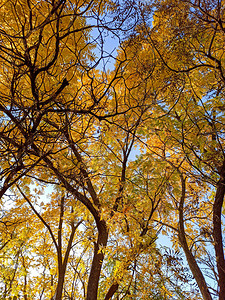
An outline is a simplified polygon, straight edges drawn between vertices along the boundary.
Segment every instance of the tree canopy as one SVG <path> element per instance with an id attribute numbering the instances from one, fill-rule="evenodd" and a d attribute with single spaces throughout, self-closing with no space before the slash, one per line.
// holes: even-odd
<path id="1" fill-rule="evenodd" d="M 225 71 L 225 5 L 224 1 L 200 0 L 125 1 L 77 0 L 11 0 L 0 2 L 0 152 L 0 299 L 51 300 L 167 299 L 224 299 L 225 289 L 224 224 L 225 162 L 224 115 Z"/>

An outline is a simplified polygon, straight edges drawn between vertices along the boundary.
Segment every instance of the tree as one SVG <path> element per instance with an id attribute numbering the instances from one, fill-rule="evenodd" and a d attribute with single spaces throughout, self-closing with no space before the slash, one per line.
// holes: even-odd
<path id="1" fill-rule="evenodd" d="M 1 75 L 0 103 L 1 123 L 0 132 L 1 154 L 1 201 L 12 202 L 8 209 L 2 209 L 1 227 L 2 237 L 1 243 L 2 265 L 7 270 L 5 260 L 8 254 L 12 262 L 13 276 L 4 275 L 2 279 L 5 289 L 4 297 L 20 296 L 24 298 L 75 299 L 145 298 L 156 299 L 199 299 L 199 291 L 189 289 L 190 278 L 187 271 L 182 265 L 179 250 L 181 246 L 203 299 L 211 299 L 215 296 L 224 299 L 224 267 L 222 209 L 224 194 L 224 177 L 223 88 L 224 84 L 223 51 L 224 38 L 223 19 L 224 4 L 205 1 L 158 1 L 147 5 L 133 1 L 11 1 L 3 4 L 1 8 L 1 41 L 0 45 Z M 169 233 L 175 252 L 158 249 L 156 241 L 159 233 Z M 107 39 L 112 35 L 118 42 L 117 52 L 107 50 Z M 218 290 L 208 281 L 207 274 L 218 284 Z M 140 151 L 139 158 L 132 158 L 135 147 Z M 211 255 L 211 247 L 215 247 L 215 256 Z M 14 242 L 18 249 L 10 249 Z M 38 268 L 38 274 L 31 274 Z M 217 268 L 213 264 L 217 258 Z"/>
<path id="2" fill-rule="evenodd" d="M 113 27 L 109 28 L 109 21 L 103 13 L 108 9 L 114 10 L 113 4 L 100 1 L 80 2 L 56 1 L 9 1 L 2 6 L 1 11 L 1 57 L 1 101 L 0 105 L 1 115 L 1 146 L 2 152 L 1 175 L 2 183 L 0 195 L 6 197 L 8 193 L 13 193 L 26 209 L 33 212 L 42 224 L 38 234 L 44 233 L 44 225 L 51 237 L 43 241 L 44 248 L 50 247 L 46 255 L 52 253 L 51 243 L 54 244 L 57 254 L 56 263 L 48 258 L 42 260 L 43 276 L 49 282 L 48 286 L 41 284 L 42 290 L 39 294 L 41 298 L 46 289 L 53 299 L 62 299 L 63 290 L 69 258 L 76 230 L 83 220 L 82 215 L 89 215 L 85 225 L 92 224 L 85 232 L 89 240 L 88 249 L 93 251 L 93 257 L 89 266 L 90 270 L 87 283 L 84 288 L 86 299 L 96 299 L 105 250 L 109 235 L 109 226 L 123 222 L 122 229 L 126 222 L 126 216 L 119 217 L 124 208 L 123 195 L 125 191 L 126 173 L 130 154 L 135 141 L 134 134 L 142 120 L 146 107 L 143 99 L 141 103 L 132 96 L 132 88 L 127 88 L 121 70 L 127 59 L 118 59 L 114 72 L 103 72 L 96 69 L 99 63 L 112 56 L 103 49 L 104 36 L 107 32 L 117 34 L 123 27 L 127 18 L 135 16 L 138 7 L 129 2 L 129 14 L 126 13 L 127 6 L 120 6 L 120 18 L 112 17 Z M 58 194 L 62 193 L 62 197 L 52 197 L 50 204 L 51 209 L 41 207 L 45 205 L 34 201 L 37 191 L 31 188 L 36 183 L 41 189 L 54 187 Z M 100 56 L 96 57 L 90 36 L 93 29 L 93 43 L 100 48 Z M 57 264 L 57 284 L 54 283 L 54 265 Z M 117 138 L 114 142 L 109 135 L 114 129 Z M 70 236 L 69 241 L 63 240 L 63 230 Z M 147 227 L 136 235 L 146 235 L 149 229 Z M 141 251 L 142 244 L 138 241 L 135 252 Z M 106 174 L 105 163 L 109 163 L 110 175 Z M 106 122 L 109 118 L 112 125 L 109 131 Z M 80 215 L 75 224 L 74 217 L 75 212 Z M 120 94 L 119 86 L 123 86 L 125 93 Z M 118 132 L 118 124 L 126 129 Z M 105 186 L 111 185 L 113 189 L 105 190 Z M 34 248 L 38 245 L 38 241 L 32 241 Z M 24 262 L 24 268 L 28 269 L 30 265 Z M 66 212 L 68 216 L 67 223 L 64 222 Z M 12 209 L 19 209 L 15 202 Z M 51 221 L 47 216 L 53 216 Z M 37 219 L 32 224 L 38 224 Z M 67 205 L 71 207 L 69 213 Z M 84 208 L 82 214 L 80 206 Z M 54 294 L 50 291 L 55 288 Z M 109 175 L 114 179 L 109 180 Z M 25 292 L 24 297 L 28 297 Z"/>
<path id="3" fill-rule="evenodd" d="M 163 1 L 156 4 L 153 26 L 149 27 L 147 23 L 140 30 L 137 43 L 141 44 L 139 57 L 145 53 L 145 69 L 152 65 L 152 57 L 155 57 L 155 64 L 159 69 L 159 75 L 155 83 L 155 88 L 158 82 L 167 82 L 166 86 L 162 85 L 161 89 L 155 89 L 157 94 L 155 99 L 157 115 L 149 116 L 153 121 L 147 125 L 146 132 L 144 136 L 147 150 L 167 162 L 172 173 L 168 185 L 168 196 L 172 201 L 172 211 L 176 211 L 175 215 L 177 220 L 172 227 L 173 222 L 163 220 L 163 223 L 175 232 L 176 236 L 175 242 L 179 241 L 184 251 L 191 270 L 204 299 L 212 299 L 213 295 L 218 293 L 219 299 L 224 299 L 224 260 L 222 210 L 224 195 L 223 183 L 224 173 L 224 136 L 223 132 L 224 118 L 222 101 L 224 85 L 224 51 L 222 46 L 224 42 L 224 20 L 223 15 L 224 5 L 222 1 L 217 2 L 209 1 Z M 212 269 L 209 274 L 216 282 L 218 276 L 218 289 L 208 288 L 209 283 L 203 273 L 202 262 Z M 215 251 L 213 260 L 207 245 L 211 244 Z M 171 180 L 176 175 L 180 188 Z M 213 266 L 213 261 L 217 262 L 217 271 Z M 201 259 L 203 255 L 207 255 L 205 261 Z M 146 154 L 151 159 L 153 155 Z M 189 204 L 184 205 L 187 199 Z M 152 77 L 149 82 L 152 84 Z M 156 142 L 151 141 L 155 138 Z"/>

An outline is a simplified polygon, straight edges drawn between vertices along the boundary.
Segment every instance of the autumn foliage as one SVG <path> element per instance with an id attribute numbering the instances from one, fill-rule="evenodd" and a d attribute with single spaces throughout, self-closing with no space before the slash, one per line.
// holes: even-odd
<path id="1" fill-rule="evenodd" d="M 0 180 L 0 299 L 50 300 L 169 299 L 224 300 L 225 291 L 224 224 L 225 164 L 225 105 L 224 101 L 225 91 L 225 1 L 199 0 L 129 1 L 73 0 L 46 1 L 28 0 L 0 1 Z"/>

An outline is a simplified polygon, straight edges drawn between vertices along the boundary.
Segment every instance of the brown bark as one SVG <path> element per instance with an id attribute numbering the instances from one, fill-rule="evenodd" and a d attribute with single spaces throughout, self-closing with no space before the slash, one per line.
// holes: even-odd
<path id="1" fill-rule="evenodd" d="M 55 300 L 60 300 L 62 299 L 62 295 L 64 283 L 66 270 L 67 265 L 69 257 L 69 254 L 72 247 L 72 244 L 75 232 L 78 227 L 82 222 L 83 221 L 79 221 L 75 227 L 72 223 L 72 229 L 66 251 L 64 258 L 62 263 L 59 263 L 58 270 L 59 274 L 58 276 L 58 280 L 56 292 L 54 299 Z"/>
<path id="2" fill-rule="evenodd" d="M 224 201 L 225 189 L 225 161 L 224 161 L 220 174 L 220 179 L 217 185 L 217 187 L 214 204 L 213 207 L 213 230 L 214 246 L 216 257 L 217 266 L 219 281 L 218 280 L 219 290 L 219 300 L 224 300 L 225 298 L 225 263 L 223 246 L 222 229 L 222 224 L 221 220 L 223 201 Z"/>
<path id="3" fill-rule="evenodd" d="M 105 300 L 110 300 L 115 293 L 118 289 L 119 285 L 118 283 L 113 283 L 115 284 L 112 284 L 107 293 L 104 299 Z"/>
<path id="4" fill-rule="evenodd" d="M 58 267 L 58 279 L 56 293 L 54 297 L 54 300 L 61 300 L 62 298 L 63 285 L 64 285 L 65 272 L 66 268 L 65 267 L 65 263 L 63 266 L 62 251 L 62 229 L 64 210 L 64 195 L 61 199 L 60 210 L 60 216 L 58 230 L 58 245 L 57 249 Z"/>
<path id="5" fill-rule="evenodd" d="M 44 157 L 43 159 L 58 178 L 67 190 L 73 194 L 80 202 L 84 204 L 89 211 L 93 216 L 95 220 L 97 226 L 98 232 L 98 236 L 96 244 L 95 242 L 94 252 L 90 274 L 88 282 L 87 291 L 87 295 L 86 300 L 96 300 L 97 298 L 98 287 L 101 270 L 104 257 L 104 253 L 101 251 L 99 251 L 101 247 L 105 247 L 107 245 L 108 237 L 108 232 L 106 224 L 104 220 L 102 220 L 98 210 L 86 196 L 82 194 L 69 183 L 60 172 L 57 168 L 55 168 L 52 162 L 48 157 Z M 89 184 L 88 189 L 92 198 L 93 202 L 99 205 L 98 199 L 94 189 L 90 189 L 91 182 L 88 180 Z M 39 150 L 37 146 L 33 144 L 34 151 L 39 155 Z M 62 284 L 60 272 L 59 275 L 59 284 Z M 54 300 L 62 300 L 59 298 L 55 298 L 55 295 Z M 59 294 L 58 290 L 56 294 Z"/>
<path id="6" fill-rule="evenodd" d="M 179 210 L 179 240 L 182 247 L 184 251 L 188 264 L 193 275 L 197 283 L 201 293 L 204 300 L 212 300 L 212 298 L 207 286 L 205 279 L 197 263 L 195 258 L 190 250 L 187 242 L 185 230 L 184 225 L 184 218 L 183 214 L 185 195 L 186 189 L 185 180 L 181 174 L 182 189 L 182 193 L 180 201 Z"/>
<path id="7" fill-rule="evenodd" d="M 104 255 L 103 251 L 100 251 L 101 247 L 105 247 L 107 244 L 108 236 L 108 232 L 105 221 L 101 220 L 102 221 L 99 221 L 97 225 L 98 227 L 98 237 L 97 241 L 94 246 L 94 254 L 93 256 L 91 269 L 88 282 L 86 300 L 96 300 L 97 298 L 99 280 L 103 261 L 104 259 Z"/>
<path id="8" fill-rule="evenodd" d="M 82 222 L 83 221 L 79 221 L 74 227 L 74 224 L 71 225 L 72 229 L 66 251 L 63 261 L 59 261 L 58 268 L 58 280 L 56 292 L 54 300 L 61 300 L 62 298 L 63 289 L 64 285 L 66 269 L 69 257 L 69 254 L 72 247 L 72 244 L 75 232 L 78 227 Z M 60 225 L 59 227 L 62 225 L 58 224 Z M 61 258 L 62 260 L 62 255 Z M 63 218 L 63 215 L 62 216 Z M 60 260 L 60 257 L 59 258 Z"/>
<path id="9" fill-rule="evenodd" d="M 58 278 L 57 287 L 55 295 L 53 298 L 55 300 L 60 300 L 62 299 L 63 285 L 64 287 L 65 273 L 66 269 L 61 266 L 60 270 L 58 267 L 58 273 L 59 271 Z"/>

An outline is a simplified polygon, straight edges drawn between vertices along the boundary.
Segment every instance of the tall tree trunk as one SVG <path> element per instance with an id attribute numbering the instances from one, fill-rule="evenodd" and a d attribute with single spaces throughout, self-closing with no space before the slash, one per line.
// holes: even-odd
<path id="1" fill-rule="evenodd" d="M 61 203 L 61 209 L 59 226 L 58 231 L 58 279 L 57 286 L 55 294 L 53 298 L 55 300 L 60 300 L 62 299 L 63 287 L 64 287 L 65 275 L 69 257 L 70 250 L 71 250 L 75 232 L 78 227 L 82 222 L 82 220 L 77 223 L 76 226 L 72 222 L 71 227 L 71 233 L 69 239 L 64 257 L 64 260 L 62 257 L 62 227 L 64 211 L 64 198 L 62 198 Z"/>
<path id="2" fill-rule="evenodd" d="M 184 177 L 183 177 L 181 173 L 182 193 L 179 208 L 179 240 L 182 247 L 184 251 L 188 264 L 193 275 L 197 283 L 201 293 L 204 300 L 212 300 L 212 298 L 207 286 L 205 279 L 197 263 L 195 258 L 190 250 L 186 239 L 186 235 L 184 225 L 184 220 L 183 216 L 184 208 L 184 203 L 186 190 L 186 186 Z"/>
<path id="3" fill-rule="evenodd" d="M 222 224 L 221 220 L 222 208 L 224 199 L 225 191 L 225 160 L 221 169 L 220 175 L 220 179 L 217 185 L 217 187 L 214 204 L 213 207 L 213 230 L 214 246 L 216 257 L 217 267 L 219 278 L 219 298 L 220 300 L 224 300 L 225 298 L 225 263 L 223 246 L 222 229 Z"/>
<path id="4" fill-rule="evenodd" d="M 55 300 L 60 300 L 62 299 L 62 295 L 64 283 L 65 275 L 65 271 L 66 269 L 62 267 L 60 270 L 59 270 L 57 287 L 55 295 L 53 298 Z"/>
<path id="5" fill-rule="evenodd" d="M 108 232 L 105 221 L 101 220 L 102 221 L 99 221 L 97 225 L 98 227 L 98 238 L 96 243 L 95 244 L 94 248 L 94 252 L 91 269 L 88 282 L 86 300 L 97 300 L 98 287 L 99 281 L 102 265 L 104 259 L 104 255 L 103 251 L 100 251 L 101 247 L 105 247 L 107 245 L 108 237 Z"/>

